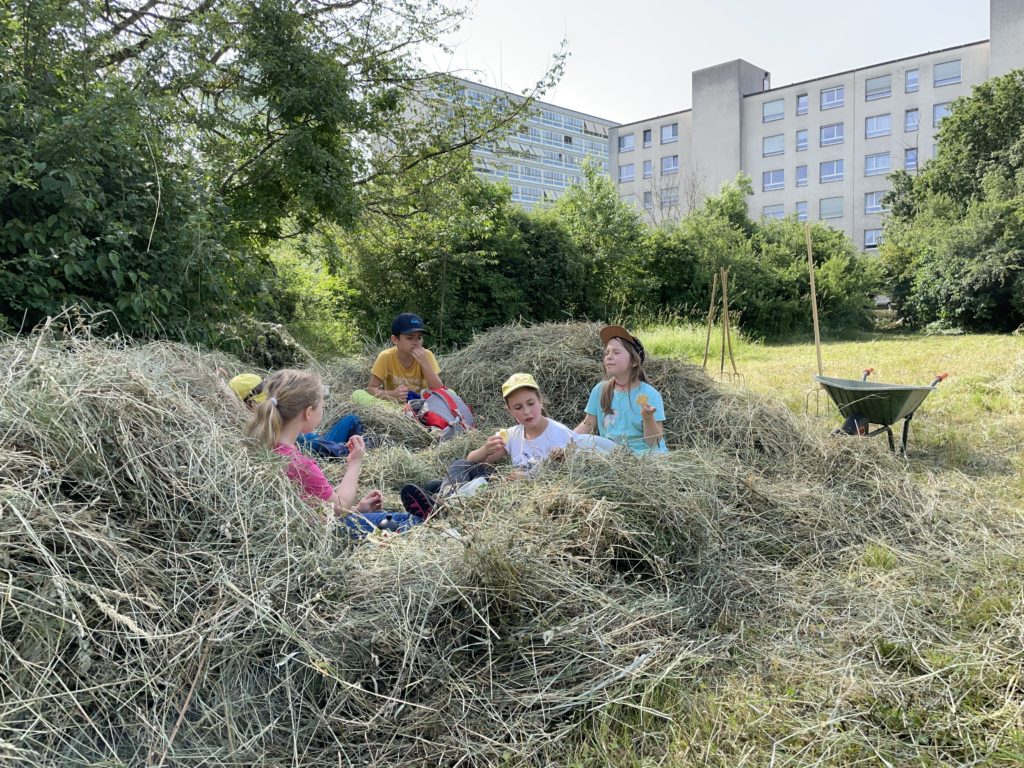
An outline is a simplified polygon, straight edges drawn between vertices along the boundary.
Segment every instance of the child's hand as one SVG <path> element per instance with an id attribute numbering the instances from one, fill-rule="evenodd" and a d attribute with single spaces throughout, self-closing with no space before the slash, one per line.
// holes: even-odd
<path id="1" fill-rule="evenodd" d="M 365 513 L 374 512 L 380 510 L 382 506 L 382 496 L 380 491 L 375 489 L 371 491 L 358 502 L 356 506 L 356 510 L 361 513 Z"/>
<path id="2" fill-rule="evenodd" d="M 640 406 L 641 413 L 644 420 L 653 419 L 656 412 L 655 407 L 645 403 Z"/>
<path id="3" fill-rule="evenodd" d="M 428 358 L 428 350 L 421 346 L 417 346 L 412 349 L 411 352 L 412 355 L 416 361 L 422 364 L 426 362 Z"/>
<path id="4" fill-rule="evenodd" d="M 348 462 L 361 462 L 366 449 L 362 435 L 353 435 L 346 443 L 348 450 Z"/>
<path id="5" fill-rule="evenodd" d="M 499 434 L 490 435 L 485 444 L 486 451 L 489 458 L 497 458 L 503 455 L 506 451 L 506 443 Z"/>
<path id="6" fill-rule="evenodd" d="M 403 384 L 398 386 L 389 392 L 392 398 L 398 401 L 402 402 L 406 401 L 409 390 L 408 386 Z"/>

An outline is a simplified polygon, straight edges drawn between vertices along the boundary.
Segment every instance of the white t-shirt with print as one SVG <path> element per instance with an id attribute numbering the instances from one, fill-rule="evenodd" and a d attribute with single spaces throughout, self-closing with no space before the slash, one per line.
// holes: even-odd
<path id="1" fill-rule="evenodd" d="M 525 437 L 524 426 L 517 424 L 509 429 L 509 435 L 506 445 L 506 449 L 514 466 L 530 471 L 534 468 L 555 449 L 564 448 L 572 442 L 574 433 L 567 427 L 561 423 L 549 418 L 545 431 L 532 440 Z"/>

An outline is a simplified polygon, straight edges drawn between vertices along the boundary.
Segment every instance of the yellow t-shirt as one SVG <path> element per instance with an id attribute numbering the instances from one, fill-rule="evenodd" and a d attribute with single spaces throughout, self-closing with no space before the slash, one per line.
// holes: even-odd
<path id="1" fill-rule="evenodd" d="M 397 347 L 391 347 L 378 355 L 371 369 L 371 373 L 383 382 L 383 389 L 391 390 L 403 384 L 412 390 L 421 391 L 427 387 L 427 382 L 420 363 L 414 360 L 411 367 L 405 369 L 398 360 Z M 440 367 L 431 350 L 426 350 L 427 359 L 434 372 L 439 373 Z"/>

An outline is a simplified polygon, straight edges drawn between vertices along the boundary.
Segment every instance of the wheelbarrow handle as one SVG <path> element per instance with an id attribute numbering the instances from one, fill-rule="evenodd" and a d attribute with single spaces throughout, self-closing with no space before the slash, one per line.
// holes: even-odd
<path id="1" fill-rule="evenodd" d="M 870 367 L 863 369 L 862 376 L 862 381 L 866 381 L 871 374 L 875 372 L 875 368 Z"/>
<path id="2" fill-rule="evenodd" d="M 942 372 L 936 376 L 929 386 L 935 386 L 949 377 L 949 372 Z"/>

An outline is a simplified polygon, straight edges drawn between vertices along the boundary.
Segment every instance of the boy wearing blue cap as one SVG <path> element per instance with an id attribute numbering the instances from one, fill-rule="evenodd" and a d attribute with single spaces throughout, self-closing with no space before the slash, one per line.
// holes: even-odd
<path id="1" fill-rule="evenodd" d="M 402 313 L 393 320 L 391 328 L 392 347 L 380 353 L 371 368 L 371 375 L 366 391 L 376 398 L 404 403 L 412 391 L 416 397 L 425 388 L 438 389 L 445 387 L 439 375 L 440 367 L 433 353 L 423 346 L 423 337 L 427 330 L 422 319 L 414 313 Z"/>

